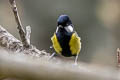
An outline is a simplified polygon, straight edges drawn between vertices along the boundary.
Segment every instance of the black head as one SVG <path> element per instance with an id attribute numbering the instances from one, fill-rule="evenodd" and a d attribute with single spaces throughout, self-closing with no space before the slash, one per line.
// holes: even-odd
<path id="1" fill-rule="evenodd" d="M 60 25 L 63 27 L 73 24 L 72 23 L 70 19 L 67 15 L 60 15 L 57 21 L 57 25 L 59 26 Z"/>

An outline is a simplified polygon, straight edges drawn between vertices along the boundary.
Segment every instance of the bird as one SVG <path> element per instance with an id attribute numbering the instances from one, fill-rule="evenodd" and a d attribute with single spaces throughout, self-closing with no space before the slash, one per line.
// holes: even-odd
<path id="1" fill-rule="evenodd" d="M 71 20 L 70 19 L 68 15 L 64 14 L 62 15 L 60 15 L 57 20 L 57 28 L 52 37 L 51 36 L 52 45 L 53 47 L 56 52 L 55 54 L 55 52 L 51 55 L 51 59 L 56 53 L 61 55 L 65 57 L 70 57 L 75 56 L 75 59 L 74 64 L 77 65 L 77 62 L 78 58 L 81 48 L 81 39 L 78 35 L 76 31 L 74 29 L 74 25 L 73 25 Z"/>

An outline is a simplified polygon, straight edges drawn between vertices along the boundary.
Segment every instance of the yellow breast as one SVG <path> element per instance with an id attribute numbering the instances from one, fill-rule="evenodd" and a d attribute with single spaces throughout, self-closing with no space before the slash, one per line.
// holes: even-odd
<path id="1" fill-rule="evenodd" d="M 54 34 L 51 39 L 51 40 L 53 44 L 53 46 L 55 50 L 58 54 L 61 54 L 62 48 L 61 48 L 57 38 L 55 32 Z"/>
<path id="2" fill-rule="evenodd" d="M 77 34 L 78 33 L 73 33 L 71 37 L 71 39 L 69 43 L 70 48 L 72 55 L 74 55 L 79 54 L 79 53 L 81 49 L 81 45 L 80 38 Z"/>
<path id="3" fill-rule="evenodd" d="M 69 46 L 71 53 L 71 55 L 76 55 L 80 53 L 81 47 L 80 37 L 78 36 L 76 32 L 74 32 L 71 37 L 69 42 Z M 55 50 L 58 54 L 61 54 L 62 50 L 62 49 L 58 41 L 56 34 L 54 32 L 54 34 L 51 39 L 51 40 L 53 44 L 53 46 Z M 67 53 L 66 52 L 66 54 L 67 54 Z"/>

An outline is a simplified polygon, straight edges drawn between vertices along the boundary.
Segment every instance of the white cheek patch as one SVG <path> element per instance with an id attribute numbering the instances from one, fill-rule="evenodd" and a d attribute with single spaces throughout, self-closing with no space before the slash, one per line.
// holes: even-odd
<path id="1" fill-rule="evenodd" d="M 69 26 L 65 27 L 66 31 L 69 32 L 73 32 L 73 28 L 70 24 Z"/>

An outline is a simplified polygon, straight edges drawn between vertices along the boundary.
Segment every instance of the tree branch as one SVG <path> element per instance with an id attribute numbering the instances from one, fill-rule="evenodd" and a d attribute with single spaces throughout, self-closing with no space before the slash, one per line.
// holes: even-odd
<path id="1" fill-rule="evenodd" d="M 120 49 L 118 47 L 117 52 L 117 65 L 119 69 L 120 67 Z"/>
<path id="2" fill-rule="evenodd" d="M 0 25 L 0 46 L 6 48 L 8 50 L 15 52 L 19 52 L 23 51 L 23 44 L 17 39 L 9 33 Z"/>
<path id="3" fill-rule="evenodd" d="M 13 52 L 21 52 L 25 54 L 33 55 L 34 56 L 39 57 L 43 55 L 49 56 L 47 55 L 50 55 L 46 53 L 37 49 L 35 46 L 31 45 L 31 47 L 26 49 L 27 48 L 24 48 L 23 44 L 21 43 L 23 42 L 21 42 L 12 35 L 6 30 L 1 26 L 0 27 L 0 46 L 4 48 Z M 27 28 L 28 36 L 29 37 L 30 32 L 29 28 L 31 27 L 27 27 L 28 29 Z"/>
<path id="4" fill-rule="evenodd" d="M 29 41 L 31 40 L 27 40 L 30 38 L 27 39 L 26 34 L 21 23 L 21 22 L 18 12 L 15 0 L 9 0 L 10 3 L 12 7 L 11 7 L 15 17 L 16 22 L 18 26 L 18 28 L 17 26 L 20 36 L 20 37 L 22 41 L 23 45 L 25 48 L 29 48 L 30 46 L 30 42 Z"/>
<path id="5" fill-rule="evenodd" d="M 48 58 L 31 58 L 31 57 L 19 54 L 8 55 L 11 54 L 10 52 L 8 53 L 4 51 L 0 51 L 4 54 L 0 54 L 0 71 L 1 75 L 5 76 L 9 78 L 10 77 L 11 79 L 11 77 L 24 80 L 120 80 L 120 75 L 119 77 L 120 72 L 114 68 L 101 66 L 101 67 L 94 64 L 79 63 L 78 66 L 74 66 L 72 62 L 70 61 L 61 62 L 59 59 L 48 61 Z"/>

